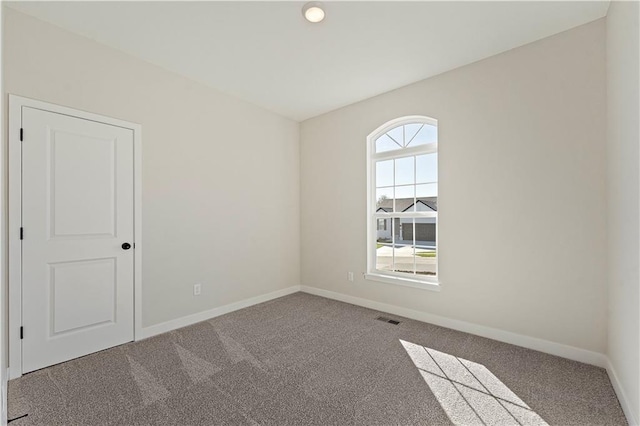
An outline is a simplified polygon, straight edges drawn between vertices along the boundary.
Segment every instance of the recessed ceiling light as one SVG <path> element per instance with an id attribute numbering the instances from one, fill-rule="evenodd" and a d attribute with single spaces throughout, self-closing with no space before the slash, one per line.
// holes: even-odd
<path id="1" fill-rule="evenodd" d="M 304 16 L 309 22 L 316 23 L 321 22 L 325 18 L 325 14 L 322 3 L 313 1 L 315 2 L 310 2 L 304 5 L 302 11 Z"/>

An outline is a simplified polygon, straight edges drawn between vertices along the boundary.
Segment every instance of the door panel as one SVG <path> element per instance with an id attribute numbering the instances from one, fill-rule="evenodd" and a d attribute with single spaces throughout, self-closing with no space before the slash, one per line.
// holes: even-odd
<path id="1" fill-rule="evenodd" d="M 51 237 L 78 236 L 114 236 L 115 216 L 115 202 L 116 162 L 115 153 L 116 139 L 101 139 L 89 136 L 56 131 L 52 131 L 50 138 L 50 187 Z"/>
<path id="2" fill-rule="evenodd" d="M 22 225 L 24 229 L 22 248 L 23 328 L 23 373 L 81 356 L 133 340 L 134 271 L 133 266 L 133 250 L 122 250 L 121 245 L 125 242 L 133 243 L 133 130 L 23 106 L 22 115 L 24 138 L 22 145 Z"/>
<path id="3" fill-rule="evenodd" d="M 87 260 L 49 264 L 52 319 L 52 335 L 58 335 L 62 333 L 114 322 L 117 304 L 116 295 L 115 258 L 95 260 Z M 82 300 L 81 305 L 76 302 Z"/>

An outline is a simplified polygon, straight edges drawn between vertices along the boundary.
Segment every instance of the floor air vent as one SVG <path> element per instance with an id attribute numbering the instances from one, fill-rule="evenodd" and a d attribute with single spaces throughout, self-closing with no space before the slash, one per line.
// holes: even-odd
<path id="1" fill-rule="evenodd" d="M 376 318 L 376 320 L 396 325 L 400 324 L 400 321 L 394 320 L 386 317 L 380 316 Z"/>

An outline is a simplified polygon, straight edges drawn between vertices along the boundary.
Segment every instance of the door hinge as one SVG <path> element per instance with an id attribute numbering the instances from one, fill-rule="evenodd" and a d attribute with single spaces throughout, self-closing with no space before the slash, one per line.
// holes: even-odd
<path id="1" fill-rule="evenodd" d="M 23 141 L 23 128 L 20 128 L 20 141 Z"/>
<path id="2" fill-rule="evenodd" d="M 20 227 L 20 240 L 23 240 L 24 234 L 23 227 Z"/>
<path id="3" fill-rule="evenodd" d="M 20 328 L 20 339 L 23 339 L 24 337 L 24 329 L 22 325 Z"/>

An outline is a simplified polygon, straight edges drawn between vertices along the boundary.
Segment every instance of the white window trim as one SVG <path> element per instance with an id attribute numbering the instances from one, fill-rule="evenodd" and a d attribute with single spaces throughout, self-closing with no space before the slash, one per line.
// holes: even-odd
<path id="1" fill-rule="evenodd" d="M 436 258 L 436 277 L 419 277 L 407 274 L 390 271 L 380 271 L 376 269 L 376 249 L 377 239 L 373 237 L 377 229 L 377 220 L 381 218 L 400 217 L 406 216 L 437 217 L 437 212 L 421 212 L 405 213 L 399 212 L 391 214 L 377 212 L 374 205 L 376 198 L 376 186 L 373 181 L 376 161 L 391 159 L 426 153 L 425 148 L 432 152 L 438 152 L 437 142 L 426 146 L 414 147 L 375 154 L 375 143 L 376 139 L 392 129 L 401 125 L 415 123 L 429 124 L 437 127 L 438 123 L 436 119 L 424 116 L 406 116 L 389 121 L 372 132 L 367 138 L 367 146 L 366 150 L 367 158 L 367 271 L 364 275 L 364 279 L 387 283 L 434 291 L 440 291 L 438 268 L 439 257 Z M 436 235 L 438 235 L 438 222 L 436 218 Z M 436 237 L 436 252 L 438 245 L 438 241 Z"/>
<path id="2" fill-rule="evenodd" d="M 383 273 L 368 273 L 364 274 L 365 279 L 369 280 L 415 288 L 433 291 L 440 291 L 441 287 L 438 281 L 432 278 L 423 280 L 407 278 L 406 276 L 394 276 L 395 273 L 390 271 Z"/>

